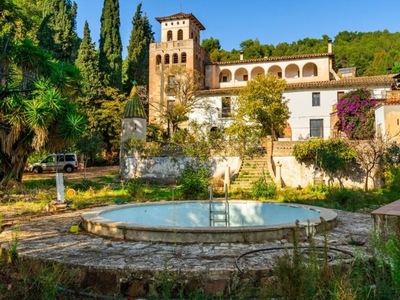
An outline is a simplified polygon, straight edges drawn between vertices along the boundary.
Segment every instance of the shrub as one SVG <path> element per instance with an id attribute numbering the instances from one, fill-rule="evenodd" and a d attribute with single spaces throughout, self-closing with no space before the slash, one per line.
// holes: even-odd
<path id="1" fill-rule="evenodd" d="M 145 187 L 141 179 L 137 178 L 127 183 L 126 187 L 129 195 L 134 198 L 138 198 L 138 200 L 139 200 L 145 197 Z"/>
<path id="2" fill-rule="evenodd" d="M 180 189 L 182 196 L 186 199 L 190 199 L 192 200 L 201 198 L 205 199 L 208 193 L 210 180 L 210 173 L 207 167 L 202 165 L 194 166 L 187 163 L 184 169 L 181 174 L 177 179 L 177 183 L 180 185 Z"/>
<path id="3" fill-rule="evenodd" d="M 253 198 L 271 198 L 275 196 L 277 191 L 277 186 L 273 183 L 268 183 L 266 182 L 264 177 L 260 177 L 258 180 L 253 183 L 251 191 L 251 194 Z"/>

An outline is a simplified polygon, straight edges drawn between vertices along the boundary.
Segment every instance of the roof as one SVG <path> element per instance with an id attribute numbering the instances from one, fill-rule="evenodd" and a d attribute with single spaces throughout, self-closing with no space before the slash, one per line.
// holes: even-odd
<path id="1" fill-rule="evenodd" d="M 270 62 L 281 61 L 294 60 L 305 59 L 314 58 L 329 57 L 333 57 L 333 53 L 315 53 L 317 54 L 312 54 L 296 55 L 290 56 L 272 57 L 268 57 L 252 59 L 247 59 L 231 61 L 218 62 L 214 62 L 208 65 L 229 65 L 236 64 L 253 63 Z"/>
<path id="2" fill-rule="evenodd" d="M 205 28 L 203 25 L 192 13 L 188 14 L 181 12 L 170 16 L 160 17 L 156 17 L 155 19 L 160 23 L 166 21 L 173 21 L 178 20 L 189 19 L 194 23 L 195 23 L 197 27 L 201 30 L 205 30 Z"/>
<path id="3" fill-rule="evenodd" d="M 137 90 L 136 86 L 134 86 L 130 94 L 130 98 L 127 103 L 124 113 L 123 118 L 138 118 L 147 119 L 147 118 L 143 105 L 137 92 Z"/>
<path id="4" fill-rule="evenodd" d="M 286 91 L 295 90 L 302 90 L 317 89 L 340 88 L 358 88 L 365 87 L 380 86 L 391 87 L 395 81 L 396 74 L 390 74 L 388 75 L 369 76 L 361 77 L 348 78 L 337 80 L 322 81 L 310 82 L 288 83 Z M 199 91 L 199 94 L 205 95 L 220 94 L 237 94 L 242 87 L 232 87 L 234 88 L 212 89 Z"/>

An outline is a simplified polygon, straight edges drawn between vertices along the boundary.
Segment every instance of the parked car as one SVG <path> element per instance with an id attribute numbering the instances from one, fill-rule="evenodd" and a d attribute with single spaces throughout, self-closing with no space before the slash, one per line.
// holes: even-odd
<path id="1" fill-rule="evenodd" d="M 64 171 L 68 173 L 72 172 L 78 168 L 77 154 L 73 153 L 60 153 L 58 154 L 51 154 L 49 155 L 41 161 L 29 165 L 28 169 L 30 172 L 41 173 L 44 171 Z"/>

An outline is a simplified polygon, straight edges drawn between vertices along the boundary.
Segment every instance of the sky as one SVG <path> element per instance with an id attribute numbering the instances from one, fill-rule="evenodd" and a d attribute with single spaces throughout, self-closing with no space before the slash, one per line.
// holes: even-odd
<path id="1" fill-rule="evenodd" d="M 123 47 L 123 57 L 127 56 L 126 51 L 132 29 L 132 20 L 138 4 L 142 2 L 142 11 L 148 18 L 155 34 L 155 41 L 160 42 L 160 25 L 154 18 L 169 16 L 180 12 L 193 13 L 206 29 L 201 32 L 201 39 L 212 37 L 219 40 L 222 49 L 229 51 L 233 49 L 240 49 L 240 43 L 248 39 L 258 39 L 261 44 L 271 44 L 276 45 L 283 42 L 291 43 L 306 38 L 314 38 L 321 39 L 325 34 L 333 39 L 340 31 L 366 32 L 387 30 L 392 33 L 400 31 L 400 23 L 397 17 L 398 0 L 363 1 L 359 0 L 337 0 L 333 1 L 319 0 L 288 0 L 284 1 L 260 0 L 125 0 L 119 0 L 121 25 L 120 30 Z M 104 0 L 73 0 L 78 4 L 77 27 L 77 34 L 82 38 L 83 34 L 84 21 L 88 21 L 92 39 L 97 48 L 100 35 L 100 20 Z"/>

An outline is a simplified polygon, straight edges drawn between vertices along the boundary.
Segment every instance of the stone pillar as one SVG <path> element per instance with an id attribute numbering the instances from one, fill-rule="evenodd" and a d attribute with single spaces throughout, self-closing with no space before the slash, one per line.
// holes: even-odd
<path id="1" fill-rule="evenodd" d="M 56 179 L 57 197 L 57 201 L 64 203 L 65 201 L 64 190 L 63 173 L 56 173 Z"/>
<path id="2" fill-rule="evenodd" d="M 230 167 L 228 166 L 227 165 L 225 169 L 224 184 L 224 188 L 225 190 L 225 186 L 229 191 L 230 185 Z"/>
<path id="3" fill-rule="evenodd" d="M 282 188 L 281 170 L 281 168 L 282 164 L 278 161 L 276 164 L 276 185 L 278 189 Z"/>

